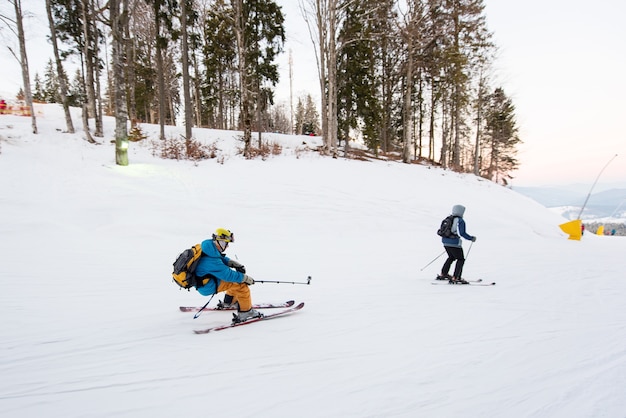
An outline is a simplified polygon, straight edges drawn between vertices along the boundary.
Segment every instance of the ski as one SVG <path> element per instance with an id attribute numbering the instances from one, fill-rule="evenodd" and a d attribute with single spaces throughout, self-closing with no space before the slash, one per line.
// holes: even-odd
<path id="1" fill-rule="evenodd" d="M 246 325 L 271 319 L 284 315 L 292 313 L 299 310 L 303 308 L 304 302 L 284 310 L 261 317 L 255 318 L 250 319 L 246 321 L 237 323 L 232 323 L 225 325 L 221 325 L 204 329 L 194 330 L 194 333 L 199 334 L 207 334 L 207 333 L 219 331 L 240 326 Z"/>
<path id="2" fill-rule="evenodd" d="M 431 284 L 436 285 L 440 285 L 461 286 L 492 286 L 496 285 L 496 282 L 484 282 L 481 280 L 477 280 L 469 281 L 468 279 L 468 283 L 464 284 L 457 284 L 449 283 L 449 281 L 441 280 L 436 280 L 438 281 L 431 282 Z"/>
<path id="3" fill-rule="evenodd" d="M 479 283 L 483 281 L 482 279 L 471 280 L 469 279 L 463 279 L 471 283 Z M 438 282 L 448 283 L 449 281 L 449 279 L 440 279 L 436 278 L 435 280 Z"/>
<path id="4" fill-rule="evenodd" d="M 263 309 L 282 308 L 286 308 L 290 307 L 294 305 L 295 301 L 291 300 L 286 302 L 276 304 L 270 303 L 254 304 L 252 308 L 255 309 Z M 233 307 L 226 308 L 220 307 L 218 303 L 218 306 L 212 307 L 205 307 L 202 311 L 232 311 L 237 309 Z M 202 308 L 198 307 L 180 306 L 179 309 L 183 312 L 199 312 Z"/>

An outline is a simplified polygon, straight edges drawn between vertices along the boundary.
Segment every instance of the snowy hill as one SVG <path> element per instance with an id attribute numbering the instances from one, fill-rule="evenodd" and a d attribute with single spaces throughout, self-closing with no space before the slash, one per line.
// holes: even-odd
<path id="1" fill-rule="evenodd" d="M 157 159 L 148 141 L 131 144 L 128 168 L 114 165 L 113 120 L 106 118 L 103 145 L 90 145 L 77 135 L 63 134 L 64 120 L 56 107 L 46 106 L 39 121 L 39 135 L 29 135 L 30 119 L 0 115 L 0 251 L 3 261 L 0 266 L 0 415 L 4 417 L 170 417 L 175 416 L 308 417 L 622 417 L 626 408 L 626 341 L 622 334 L 626 321 L 624 267 L 625 238 L 585 235 L 582 241 L 569 241 L 557 226 L 565 220 L 529 198 L 475 177 L 423 166 L 324 158 L 305 149 L 303 141 L 314 147 L 316 138 L 271 135 L 284 146 L 282 155 L 263 160 L 244 160 L 236 154 L 238 133 L 197 129 L 193 134 L 203 142 L 217 144 L 222 157 L 197 163 Z M 208 237 L 217 226 L 231 229 L 237 238 L 227 254 L 241 261 L 254 279 L 301 281 L 312 275 L 311 285 L 255 284 L 251 290 L 254 302 L 305 301 L 305 309 L 288 317 L 207 335 L 195 335 L 191 330 L 229 322 L 229 313 L 207 312 L 194 321 L 192 314 L 178 312 L 179 305 L 202 305 L 208 300 L 195 292 L 179 291 L 169 278 L 173 260 L 183 249 Z M 465 277 L 498 282 L 492 287 L 431 285 L 444 260 L 436 228 L 456 203 L 465 204 L 468 232 L 478 237 L 477 243 L 464 242 L 466 257 Z M 151 134 L 158 128 L 144 124 L 143 129 Z"/>

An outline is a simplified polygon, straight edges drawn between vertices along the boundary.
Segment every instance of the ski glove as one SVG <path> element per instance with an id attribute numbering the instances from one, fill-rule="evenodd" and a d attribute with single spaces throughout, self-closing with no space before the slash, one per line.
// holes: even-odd
<path id="1" fill-rule="evenodd" d="M 255 282 L 253 278 L 247 275 L 244 275 L 244 277 L 242 283 L 248 284 L 249 285 L 253 285 Z"/>
<path id="2" fill-rule="evenodd" d="M 246 273 L 245 266 L 240 263 L 232 259 L 228 261 L 228 266 L 233 268 L 237 271 L 242 273 Z"/>
<path id="3" fill-rule="evenodd" d="M 473 242 L 477 241 L 476 240 L 476 236 L 473 236 L 471 240 Z"/>

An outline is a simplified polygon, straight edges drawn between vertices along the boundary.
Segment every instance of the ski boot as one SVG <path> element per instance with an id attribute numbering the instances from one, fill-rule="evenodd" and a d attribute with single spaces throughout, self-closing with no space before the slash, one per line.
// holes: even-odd
<path id="1" fill-rule="evenodd" d="M 223 302 L 221 301 L 218 302 L 217 307 L 219 309 L 229 309 L 234 308 L 238 310 L 239 306 L 237 301 L 234 301 L 234 297 L 231 295 L 226 294 Z"/>
<path id="2" fill-rule="evenodd" d="M 250 311 L 238 312 L 238 314 L 233 313 L 233 318 L 232 320 L 233 324 L 244 322 L 251 319 L 263 317 L 263 314 L 253 309 L 248 310 Z"/>

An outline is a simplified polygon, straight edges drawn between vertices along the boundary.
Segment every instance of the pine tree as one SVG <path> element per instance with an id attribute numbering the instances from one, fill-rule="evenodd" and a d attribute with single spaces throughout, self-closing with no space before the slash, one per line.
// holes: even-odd
<path id="1" fill-rule="evenodd" d="M 382 3 L 378 0 L 368 0 L 355 3 L 346 3 L 345 14 L 339 34 L 338 74 L 337 78 L 338 90 L 338 140 L 344 139 L 347 152 L 349 145 L 349 136 L 351 131 L 358 130 L 367 146 L 371 149 L 377 149 L 380 141 L 380 107 L 379 94 L 380 79 L 379 75 L 380 59 L 380 45 L 377 27 L 380 23 L 376 18 L 375 11 L 380 11 L 383 5 L 390 6 L 388 2 Z"/>
<path id="2" fill-rule="evenodd" d="M 305 121 L 305 110 L 302 98 L 298 98 L 298 101 L 296 106 L 295 119 L 295 133 L 299 135 L 304 134 L 303 129 Z"/>
<path id="3" fill-rule="evenodd" d="M 59 82 L 59 91 L 60 99 L 62 103 L 65 115 L 67 132 L 70 133 L 75 133 L 69 106 L 68 91 L 68 83 L 65 71 L 64 71 L 59 50 L 55 24 L 52 9 L 51 0 L 46 0 L 45 4 L 48 23 L 50 30 L 50 38 L 53 48 L 53 50 L 56 66 Z"/>
<path id="4" fill-rule="evenodd" d="M 502 88 L 496 88 L 494 92 L 489 96 L 489 105 L 485 116 L 486 122 L 486 130 L 490 143 L 491 151 L 489 165 L 487 169 L 487 178 L 499 183 L 508 184 L 508 179 L 512 179 L 510 172 L 516 169 L 519 164 L 515 157 L 517 153 L 517 146 L 521 141 L 518 136 L 518 129 L 516 125 L 515 108 L 510 98 L 507 97 Z"/>
<path id="5" fill-rule="evenodd" d="M 43 89 L 42 82 L 41 84 L 41 79 L 38 73 L 35 73 L 34 82 L 33 100 L 42 102 L 45 101 L 45 95 Z"/>
<path id="6" fill-rule="evenodd" d="M 43 100 L 48 103 L 60 103 L 59 88 L 59 84 L 58 79 L 53 61 L 49 60 L 46 65 L 44 76 L 43 96 Z"/>
<path id="7" fill-rule="evenodd" d="M 50 0 L 50 7 L 55 29 L 55 34 L 62 43 L 69 49 L 65 51 L 58 51 L 61 60 L 71 55 L 77 55 L 80 59 L 83 70 L 81 74 L 83 87 L 85 92 L 85 98 L 82 103 L 83 107 L 83 113 L 82 117 L 83 129 L 87 141 L 94 143 L 89 126 L 89 116 L 95 117 L 95 136 L 102 136 L 102 116 L 98 109 L 96 101 L 101 102 L 95 93 L 99 90 L 95 87 L 97 77 L 96 73 L 97 45 L 100 39 L 99 34 L 95 27 L 95 22 L 97 15 L 93 2 L 85 0 Z"/>
<path id="8" fill-rule="evenodd" d="M 470 102 L 471 82 L 476 57 L 482 55 L 483 49 L 491 45 L 489 39 L 491 35 L 486 28 L 483 0 L 444 0 L 442 10 L 447 22 L 445 36 L 444 67 L 450 88 L 450 96 L 448 105 L 450 121 L 451 157 L 450 165 L 455 169 L 461 170 L 462 166 L 461 157 L 461 147 L 464 140 L 469 140 L 466 119 L 467 113 Z M 448 165 L 447 155 L 444 155 L 444 166 Z"/>
<path id="9" fill-rule="evenodd" d="M 310 94 L 306 95 L 303 116 L 303 122 L 302 133 L 308 135 L 312 134 L 316 135 L 320 135 L 319 118 L 319 114 L 316 106 Z"/>
<path id="10" fill-rule="evenodd" d="M 231 86 L 233 81 L 236 68 L 236 41 L 233 28 L 228 19 L 232 14 L 232 10 L 226 6 L 223 0 L 217 0 L 211 9 L 206 11 L 203 23 L 203 49 L 202 53 L 204 70 L 202 86 L 203 102 L 203 109 L 206 113 L 209 128 L 228 129 L 228 119 L 227 115 L 238 94 Z"/>

